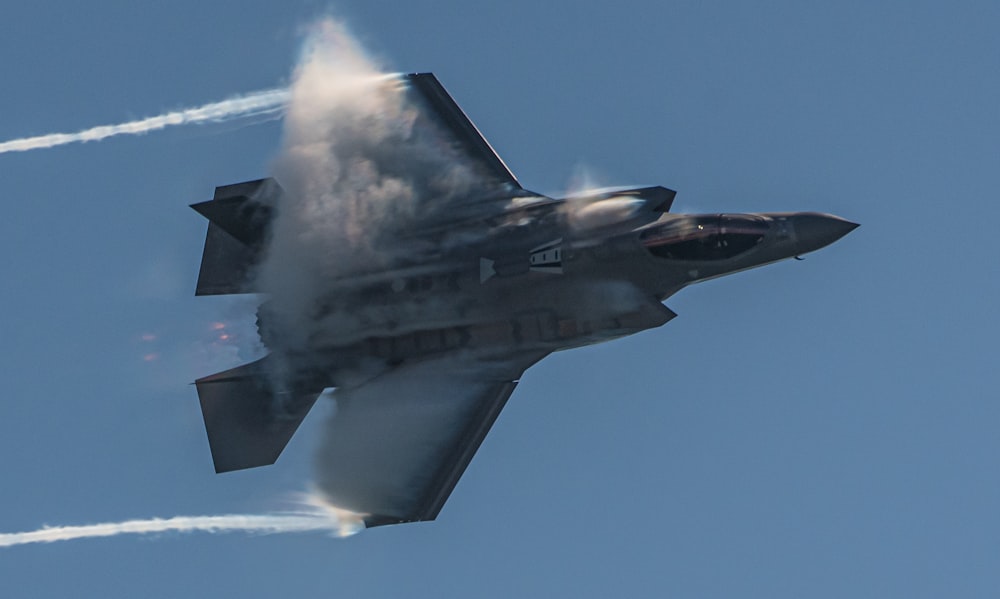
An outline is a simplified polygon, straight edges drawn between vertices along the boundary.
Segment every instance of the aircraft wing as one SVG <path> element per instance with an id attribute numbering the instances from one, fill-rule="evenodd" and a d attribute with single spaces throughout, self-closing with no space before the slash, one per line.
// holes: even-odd
<path id="1" fill-rule="evenodd" d="M 429 73 L 418 73 L 405 76 L 420 108 L 422 108 L 421 115 L 436 123 L 450 139 L 451 144 L 495 184 L 510 186 L 516 189 L 521 189 L 520 184 L 502 160 L 433 74 Z"/>
<path id="2" fill-rule="evenodd" d="M 362 515 L 368 527 L 435 519 L 511 394 L 524 370 L 546 354 L 536 354 L 489 363 L 455 356 L 402 366 L 359 387 L 346 391 L 339 388 L 335 394 L 336 411 L 328 427 L 318 457 L 320 488 L 333 505 Z"/>

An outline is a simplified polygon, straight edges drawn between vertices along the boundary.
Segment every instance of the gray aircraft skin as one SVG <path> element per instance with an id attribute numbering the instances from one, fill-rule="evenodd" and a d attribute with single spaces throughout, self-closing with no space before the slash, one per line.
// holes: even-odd
<path id="1" fill-rule="evenodd" d="M 434 520 L 526 369 L 552 352 L 593 344 L 661 326 L 676 316 L 662 302 L 690 284 L 806 254 L 835 242 L 858 226 L 854 223 L 821 213 L 670 214 L 675 192 L 662 187 L 600 190 L 569 198 L 551 198 L 525 190 L 431 73 L 401 76 L 409 98 L 423 120 L 475 167 L 483 182 L 474 192 L 432 209 L 404 234 L 416 249 L 386 265 L 326 282 L 329 292 L 314 307 L 316 325 L 305 345 L 288 350 L 264 300 L 257 314 L 261 340 L 273 352 L 259 361 L 195 381 L 217 473 L 273 464 L 323 389 L 336 388 L 337 409 L 318 463 L 329 482 L 322 489 L 331 504 L 359 515 L 367 526 Z M 215 199 L 191 206 L 210 221 L 196 294 L 201 295 L 257 292 L 252 275 L 267 246 L 271 217 L 281 209 L 282 188 L 271 178 L 216 188 Z M 280 363 L 282 378 L 272 376 Z"/>

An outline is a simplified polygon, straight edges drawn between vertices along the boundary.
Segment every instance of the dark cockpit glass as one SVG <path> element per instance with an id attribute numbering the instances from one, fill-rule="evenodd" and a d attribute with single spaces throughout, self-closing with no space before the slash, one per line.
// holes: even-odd
<path id="1" fill-rule="evenodd" d="M 641 243 L 655 256 L 669 259 L 691 261 L 704 261 L 728 259 L 751 249 L 763 240 L 769 229 L 766 219 L 751 215 L 724 215 L 703 215 L 678 217 L 650 227 L 642 231 L 640 238 Z"/>

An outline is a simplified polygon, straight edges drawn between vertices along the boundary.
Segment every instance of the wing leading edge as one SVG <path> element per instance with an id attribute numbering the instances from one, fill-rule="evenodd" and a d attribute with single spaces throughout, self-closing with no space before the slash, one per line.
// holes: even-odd
<path id="1" fill-rule="evenodd" d="M 524 370 L 545 355 L 537 355 L 501 362 L 484 362 L 452 357 L 404 366 L 351 391 L 337 390 L 336 409 L 319 454 L 320 488 L 332 504 L 362 515 L 367 527 L 435 519 L 510 396 Z"/>
<path id="2" fill-rule="evenodd" d="M 432 73 L 417 73 L 405 76 L 412 90 L 425 104 L 431 118 L 440 124 L 453 139 L 463 154 L 475 163 L 497 184 L 510 186 L 516 189 L 521 189 L 520 184 L 503 161 L 464 112 Z"/>

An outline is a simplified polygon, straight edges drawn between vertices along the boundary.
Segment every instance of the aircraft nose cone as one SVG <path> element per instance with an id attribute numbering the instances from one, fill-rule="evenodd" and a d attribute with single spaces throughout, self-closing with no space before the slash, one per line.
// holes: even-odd
<path id="1" fill-rule="evenodd" d="M 799 253 L 807 253 L 824 247 L 838 240 L 860 225 L 833 215 L 817 213 L 804 213 L 794 216 L 794 225 Z"/>

